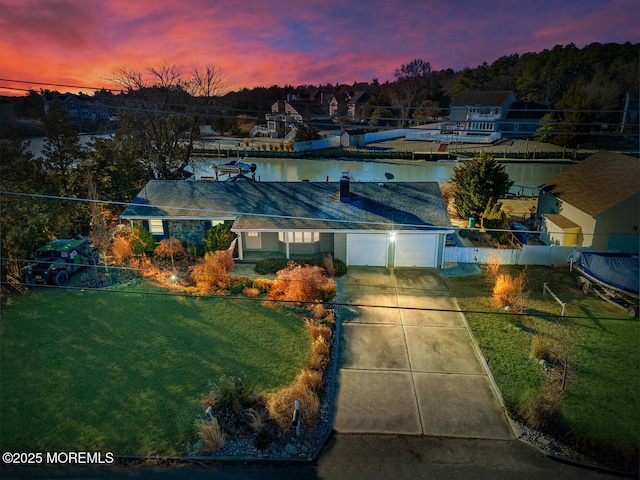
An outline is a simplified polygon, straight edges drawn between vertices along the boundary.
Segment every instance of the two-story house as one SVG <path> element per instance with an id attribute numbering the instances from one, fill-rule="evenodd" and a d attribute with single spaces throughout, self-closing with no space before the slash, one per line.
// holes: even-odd
<path id="1" fill-rule="evenodd" d="M 103 103 L 93 98 L 83 94 L 77 95 L 69 93 L 65 93 L 57 96 L 50 96 L 45 98 L 45 114 L 49 110 L 51 102 L 57 101 L 60 102 L 61 106 L 67 110 L 71 121 L 75 123 L 81 123 L 84 121 L 108 120 L 110 117 L 109 107 Z"/>
<path id="2" fill-rule="evenodd" d="M 301 99 L 290 94 L 286 100 L 279 100 L 272 105 L 272 112 L 266 115 L 268 136 L 272 138 L 284 138 L 287 140 L 294 140 L 298 126 L 302 123 L 306 123 L 320 130 L 328 130 L 335 126 L 332 121 L 330 112 L 331 98 L 327 98 L 325 103 L 318 102 L 309 98 Z"/>
<path id="3" fill-rule="evenodd" d="M 450 104 L 450 120 L 447 126 L 453 130 L 471 133 L 487 134 L 499 131 L 502 122 L 506 121 L 509 110 L 516 99 L 515 94 L 511 91 L 473 91 L 459 93 Z"/>

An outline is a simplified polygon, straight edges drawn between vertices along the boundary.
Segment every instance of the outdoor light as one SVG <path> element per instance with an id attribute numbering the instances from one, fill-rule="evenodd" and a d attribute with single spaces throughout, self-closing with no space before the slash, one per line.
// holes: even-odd
<path id="1" fill-rule="evenodd" d="M 396 234 L 397 233 L 393 231 L 391 232 L 390 233 L 390 241 L 393 242 L 395 241 Z"/>
<path id="2" fill-rule="evenodd" d="M 175 274 L 172 274 L 170 278 L 171 278 L 172 281 L 176 281 L 177 278 Z"/>

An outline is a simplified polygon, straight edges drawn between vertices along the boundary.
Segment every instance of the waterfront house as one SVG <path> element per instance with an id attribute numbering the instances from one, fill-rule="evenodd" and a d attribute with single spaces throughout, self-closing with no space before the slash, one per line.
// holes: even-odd
<path id="1" fill-rule="evenodd" d="M 274 256 L 319 255 L 329 253 L 350 265 L 441 267 L 447 232 L 451 233 L 450 222 L 437 182 L 404 183 L 398 182 L 383 183 L 351 182 L 347 175 L 339 182 L 232 182 L 150 181 L 120 216 L 135 226 L 147 229 L 158 239 L 171 237 L 196 243 L 202 243 L 208 229 L 217 224 L 227 222 L 238 237 L 238 254 L 240 261 L 249 255 L 253 258 Z"/>

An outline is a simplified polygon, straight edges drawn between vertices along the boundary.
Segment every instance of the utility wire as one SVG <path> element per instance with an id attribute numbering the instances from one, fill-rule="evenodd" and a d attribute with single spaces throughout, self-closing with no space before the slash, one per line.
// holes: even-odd
<path id="1" fill-rule="evenodd" d="M 158 296 L 170 296 L 197 299 L 217 299 L 223 301 L 247 301 L 291 304 L 302 305 L 316 305 L 316 302 L 281 299 L 272 299 L 261 297 L 202 295 L 194 295 L 185 293 L 167 292 L 149 292 L 130 290 L 68 286 L 44 285 L 39 285 L 38 288 L 73 290 L 78 291 L 89 291 L 101 293 L 113 293 Z M 434 312 L 510 316 L 527 317 L 531 316 L 550 317 L 561 317 L 557 314 L 547 314 L 536 311 L 535 314 L 524 312 L 515 312 L 451 309 L 403 306 L 388 306 L 354 303 L 339 302 L 327 302 L 328 306 L 352 307 L 357 308 L 382 308 L 396 310 L 427 311 Z M 594 320 L 589 316 L 564 315 L 563 319 L 575 319 Z M 35 286 L 24 283 L 15 283 L 3 281 L 0 284 L 10 286 L 18 285 L 28 287 Z M 598 317 L 598 320 L 621 320 L 621 318 L 613 317 Z"/>

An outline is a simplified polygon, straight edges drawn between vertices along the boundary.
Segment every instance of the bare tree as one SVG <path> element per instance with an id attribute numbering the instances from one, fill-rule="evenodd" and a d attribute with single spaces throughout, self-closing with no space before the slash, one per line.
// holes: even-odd
<path id="1" fill-rule="evenodd" d="M 145 73 L 129 68 L 119 68 L 113 74 L 112 81 L 123 88 L 123 92 L 120 96 L 120 125 L 118 134 L 123 141 L 131 140 L 140 147 L 144 164 L 155 177 L 161 179 L 170 179 L 181 178 L 184 168 L 188 165 L 194 139 L 199 135 L 199 126 L 205 116 L 214 114 L 215 102 L 223 89 L 223 74 L 212 64 L 208 64 L 203 67 L 193 66 L 189 76 L 185 77 L 177 66 L 164 63 L 158 67 L 147 67 Z"/>

